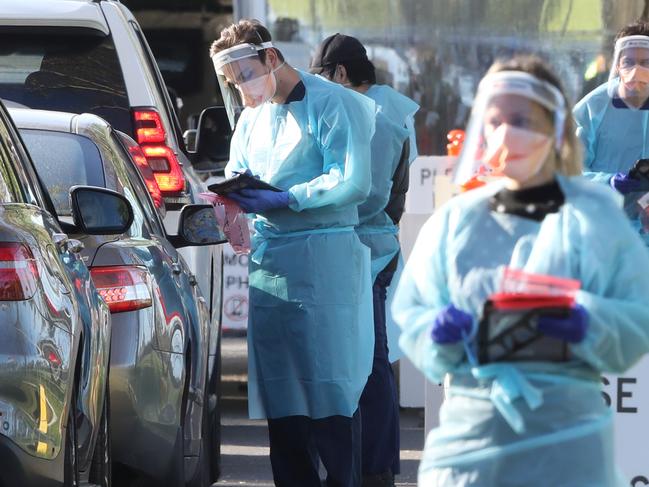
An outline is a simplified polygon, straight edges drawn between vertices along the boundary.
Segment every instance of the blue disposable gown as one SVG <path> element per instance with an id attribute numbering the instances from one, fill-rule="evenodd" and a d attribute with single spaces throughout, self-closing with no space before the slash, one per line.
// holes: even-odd
<path id="1" fill-rule="evenodd" d="M 626 173 L 630 170 L 637 159 L 649 157 L 649 109 L 636 110 L 614 106 L 611 97 L 607 94 L 608 82 L 593 90 L 577 103 L 573 111 L 577 126 L 577 134 L 584 146 L 584 176 L 594 181 L 608 185 L 612 176 L 619 172 Z M 642 227 L 639 216 L 639 206 L 636 201 L 646 192 L 634 192 L 624 195 L 624 208 L 634 227 L 642 236 L 643 240 L 649 245 L 649 235 Z"/>
<path id="2" fill-rule="evenodd" d="M 370 143 L 374 130 L 374 103 L 368 98 L 315 76 L 299 72 L 307 92 L 303 100 L 281 105 L 269 103 L 243 111 L 233 135 L 226 174 L 249 169 L 263 180 L 290 192 L 292 199 L 290 208 L 269 211 L 254 217 L 255 232 L 249 270 L 250 305 L 248 334 L 249 356 L 249 410 L 251 418 L 274 418 L 297 415 L 319 418 L 335 415 L 352 417 L 371 369 L 373 350 L 373 331 L 369 249 L 361 244 L 354 230 L 358 222 L 357 205 L 365 199 L 370 189 Z"/>
<path id="3" fill-rule="evenodd" d="M 440 411 L 440 426 L 429 434 L 419 472 L 420 486 L 524 486 L 528 487 L 623 486 L 613 464 L 612 413 L 605 405 L 600 392 L 601 372 L 622 373 L 649 351 L 649 306 L 647 302 L 649 254 L 623 214 L 613 192 L 582 178 L 558 178 L 566 200 L 558 213 L 547 215 L 542 222 L 490 211 L 488 200 L 500 187 L 500 182 L 460 195 L 439 209 L 422 229 L 399 284 L 392 312 L 403 330 L 400 344 L 412 361 L 431 380 L 439 384 L 448 373 L 446 397 Z M 530 272 L 579 279 L 582 286 L 575 299 L 587 309 L 590 325 L 584 341 L 570 347 L 574 359 L 568 362 L 515 362 L 470 367 L 463 343 L 440 346 L 431 340 L 431 326 L 440 310 L 451 303 L 479 319 L 485 299 L 498 289 L 504 265 Z"/>
<path id="4" fill-rule="evenodd" d="M 399 250 L 396 226 L 385 211 L 388 204 L 393 183 L 393 177 L 399 163 L 404 143 L 411 137 L 407 124 L 419 107 L 416 103 L 388 86 L 372 85 L 365 94 L 376 102 L 376 129 L 371 145 L 371 188 L 369 196 L 359 207 L 359 223 L 357 230 L 361 242 L 371 249 L 372 269 L 372 283 L 376 277 L 390 262 Z"/>

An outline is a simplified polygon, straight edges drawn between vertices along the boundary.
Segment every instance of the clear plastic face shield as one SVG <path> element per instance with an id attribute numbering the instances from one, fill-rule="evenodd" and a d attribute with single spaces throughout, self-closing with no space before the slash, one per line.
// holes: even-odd
<path id="1" fill-rule="evenodd" d="M 649 97 L 649 37 L 642 35 L 634 35 L 621 38 L 616 41 L 613 60 L 609 76 L 608 93 L 611 98 L 618 98 L 624 100 L 626 105 L 632 108 L 640 108 Z"/>
<path id="2" fill-rule="evenodd" d="M 265 64 L 261 62 L 258 52 L 273 47 L 272 42 L 265 42 L 260 45 L 245 43 L 216 53 L 212 58 L 218 81 L 231 126 L 234 128 L 238 117 L 245 107 L 256 107 L 267 101 L 275 95 L 276 83 L 273 71 Z"/>
<path id="3" fill-rule="evenodd" d="M 465 141 L 456 166 L 453 178 L 455 184 L 463 186 L 476 178 L 484 182 L 493 177 L 507 176 L 522 181 L 536 175 L 552 149 L 559 151 L 562 145 L 566 113 L 564 97 L 556 87 L 527 73 L 516 71 L 502 71 L 485 76 L 479 85 L 466 132 Z"/>

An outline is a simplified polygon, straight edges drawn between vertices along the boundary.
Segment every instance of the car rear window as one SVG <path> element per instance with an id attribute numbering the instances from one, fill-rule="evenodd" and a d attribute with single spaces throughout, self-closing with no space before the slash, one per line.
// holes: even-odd
<path id="1" fill-rule="evenodd" d="M 71 216 L 71 210 L 68 196 L 70 187 L 77 185 L 86 185 L 104 187 L 105 183 L 102 160 L 98 149 L 94 143 L 83 136 L 60 132 L 24 129 L 20 133 L 43 183 L 46 187 L 53 201 L 58 216 Z"/>
<path id="2" fill-rule="evenodd" d="M 89 112 L 100 116 L 120 130 L 131 133 L 132 126 L 129 102 L 121 68 L 112 38 L 85 30 L 70 31 L 61 28 L 61 34 L 49 28 L 46 32 L 30 31 L 26 33 L 0 32 L 0 98 L 31 108 L 79 113 Z"/>

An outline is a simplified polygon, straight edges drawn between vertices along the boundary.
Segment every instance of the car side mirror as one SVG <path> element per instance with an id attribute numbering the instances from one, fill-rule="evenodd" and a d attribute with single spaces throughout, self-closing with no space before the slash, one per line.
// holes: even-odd
<path id="1" fill-rule="evenodd" d="M 198 172 L 213 172 L 222 173 L 229 159 L 230 143 L 232 135 L 232 131 L 225 106 L 215 106 L 204 109 L 200 115 L 195 135 L 194 150 L 190 155 L 193 167 Z"/>
<path id="2" fill-rule="evenodd" d="M 176 236 L 168 236 L 171 243 L 177 248 L 189 246 L 199 246 L 220 244 L 227 242 L 227 239 L 218 225 L 214 209 L 211 205 L 195 204 L 185 205 L 181 211 L 179 218 L 178 233 Z"/>
<path id="3" fill-rule="evenodd" d="M 73 186 L 69 193 L 74 224 L 80 233 L 91 235 L 110 235 L 126 233 L 134 220 L 133 210 L 129 201 L 122 195 L 109 189 L 90 186 Z"/>

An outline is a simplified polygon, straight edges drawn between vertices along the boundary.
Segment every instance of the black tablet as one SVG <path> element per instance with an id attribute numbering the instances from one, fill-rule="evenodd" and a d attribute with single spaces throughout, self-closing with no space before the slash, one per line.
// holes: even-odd
<path id="1" fill-rule="evenodd" d="M 477 338 L 478 344 L 478 363 L 483 364 L 505 361 L 509 362 L 528 361 L 561 362 L 570 360 L 570 353 L 567 342 L 542 334 L 537 328 L 537 322 L 540 316 L 553 316 L 563 318 L 569 316 L 569 309 L 563 308 L 548 308 L 509 310 L 498 310 L 490 300 L 485 305 L 482 319 L 479 325 Z"/>
<path id="2" fill-rule="evenodd" d="M 279 192 L 284 191 L 263 181 L 245 173 L 239 173 L 230 178 L 220 182 L 212 184 L 208 186 L 209 191 L 222 195 L 226 195 L 231 192 L 235 192 L 244 189 L 263 189 Z"/>

